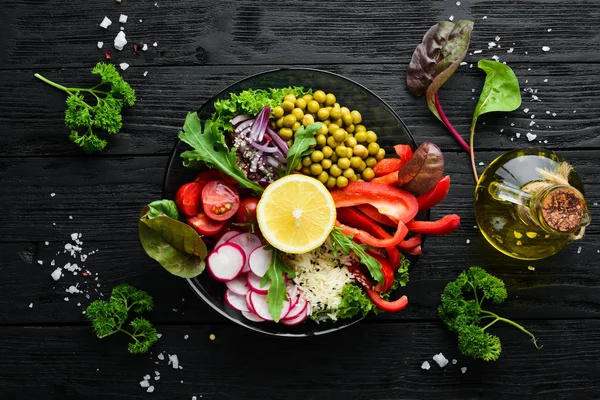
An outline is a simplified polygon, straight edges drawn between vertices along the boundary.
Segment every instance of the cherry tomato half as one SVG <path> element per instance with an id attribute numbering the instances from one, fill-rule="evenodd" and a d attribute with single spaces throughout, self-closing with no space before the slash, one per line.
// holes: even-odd
<path id="1" fill-rule="evenodd" d="M 198 233 L 202 235 L 211 236 L 215 235 L 221 231 L 226 224 L 226 221 L 217 221 L 210 218 L 204 213 L 201 212 L 195 216 L 186 218 L 189 225 L 193 227 Z"/>
<path id="2" fill-rule="evenodd" d="M 203 186 L 196 182 L 190 182 L 181 186 L 178 190 L 176 194 L 175 200 L 176 204 L 180 211 L 189 216 L 196 216 L 201 209 L 201 194 Z"/>
<path id="3" fill-rule="evenodd" d="M 204 187 L 208 182 L 215 180 L 222 180 L 231 185 L 236 185 L 236 180 L 224 174 L 219 171 L 212 169 L 210 169 L 199 173 L 196 178 L 195 181 L 199 183 Z"/>
<path id="4" fill-rule="evenodd" d="M 256 222 L 256 209 L 259 199 L 254 197 L 248 197 L 241 200 L 239 208 L 236 214 L 236 222 L 243 224 L 253 223 Z"/>
<path id="5" fill-rule="evenodd" d="M 208 217 L 218 221 L 225 221 L 234 215 L 237 211 L 239 207 L 240 201 L 238 190 L 233 186 L 228 184 L 221 180 L 215 180 L 206 184 L 202 190 L 201 198 L 204 212 Z"/>

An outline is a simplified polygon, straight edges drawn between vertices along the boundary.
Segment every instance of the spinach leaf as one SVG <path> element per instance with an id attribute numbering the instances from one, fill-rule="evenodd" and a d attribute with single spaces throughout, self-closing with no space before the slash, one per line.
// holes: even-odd
<path id="1" fill-rule="evenodd" d="M 479 60 L 478 67 L 486 72 L 487 76 L 478 102 L 474 112 L 470 129 L 470 147 L 471 161 L 475 179 L 478 180 L 475 164 L 475 160 L 473 146 L 476 123 L 479 116 L 491 112 L 502 111 L 507 112 L 516 110 L 521 104 L 521 97 L 518 79 L 511 68 L 504 64 L 499 62 L 488 60 Z"/>
<path id="2" fill-rule="evenodd" d="M 269 282 L 271 283 L 267 295 L 268 310 L 275 322 L 279 321 L 283 307 L 283 302 L 288 300 L 287 293 L 287 289 L 284 278 L 284 273 L 293 278 L 295 275 L 294 271 L 287 266 L 281 259 L 279 250 L 272 248 L 271 251 L 272 254 L 269 268 L 261 280 L 260 285 L 262 288 Z"/>
<path id="3" fill-rule="evenodd" d="M 261 194 L 264 190 L 259 184 L 249 179 L 244 172 L 237 164 L 236 153 L 236 148 L 229 149 L 226 145 L 224 135 L 215 127 L 211 121 L 206 121 L 204 127 L 204 131 L 202 131 L 201 122 L 196 112 L 187 114 L 184 125 L 183 130 L 179 132 L 179 139 L 191 146 L 193 150 L 183 152 L 181 156 L 184 160 L 184 165 L 189 165 L 194 162 L 201 161 L 210 167 L 218 170 L 237 180 L 240 186 L 251 190 L 257 194 Z"/>
<path id="4" fill-rule="evenodd" d="M 293 172 L 300 163 L 302 158 L 310 154 L 314 150 L 310 147 L 316 145 L 316 141 L 315 136 L 322 125 L 321 121 L 308 125 L 305 129 L 302 125 L 296 133 L 293 144 L 289 149 L 287 155 L 287 165 L 285 175 L 288 175 Z"/>
<path id="5" fill-rule="evenodd" d="M 160 263 L 166 270 L 175 275 L 185 278 L 194 277 L 202 273 L 205 267 L 206 247 L 198 233 L 191 227 L 185 223 L 180 221 L 181 217 L 174 202 L 169 200 L 160 200 L 149 204 L 142 209 L 138 225 L 141 244 L 148 255 Z"/>

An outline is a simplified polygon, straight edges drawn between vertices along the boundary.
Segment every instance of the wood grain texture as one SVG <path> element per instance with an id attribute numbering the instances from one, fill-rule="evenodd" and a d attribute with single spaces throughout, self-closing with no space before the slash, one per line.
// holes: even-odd
<path id="1" fill-rule="evenodd" d="M 295 65 L 301 60 L 309 59 L 316 63 L 408 63 L 414 49 L 430 26 L 453 15 L 456 19 L 472 19 L 476 23 L 471 49 L 487 49 L 489 42 L 499 35 L 502 49 L 484 50 L 488 58 L 495 54 L 506 57 L 506 61 L 556 62 L 600 61 L 597 51 L 598 37 L 590 37 L 589 28 L 597 23 L 599 17 L 594 0 L 566 2 L 560 0 L 510 1 L 462 1 L 459 7 L 452 1 L 438 1 L 421 4 L 374 0 L 362 1 L 304 1 L 301 6 L 292 2 L 262 7 L 250 0 L 238 1 L 205 1 L 191 5 L 187 0 L 129 2 L 88 2 L 84 0 L 28 1 L 8 0 L 3 2 L 0 18 L 0 69 L 15 69 L 55 65 L 63 67 L 86 67 L 90 61 L 104 58 L 104 50 L 111 50 L 114 59 L 119 62 L 126 61 L 135 65 L 169 65 L 278 64 Z M 129 43 L 159 43 L 157 48 L 152 47 L 138 58 L 134 57 L 130 46 L 119 53 L 111 44 L 119 29 L 118 17 L 120 13 L 128 14 L 130 20 L 124 25 Z M 105 31 L 98 25 L 106 14 L 114 23 Z M 96 41 L 103 41 L 106 47 L 98 50 Z M 542 46 L 551 45 L 551 52 L 542 52 Z M 516 49 L 511 55 L 505 52 L 511 47 Z"/>
<path id="2" fill-rule="evenodd" d="M 530 93 L 522 91 L 523 102 L 519 110 L 512 113 L 496 113 L 482 116 L 477 128 L 476 149 L 509 149 L 547 142 L 544 146 L 555 149 L 571 148 L 600 149 L 600 111 L 596 101 L 600 94 L 600 83 L 596 78 L 600 73 L 600 64 L 517 64 L 512 66 L 519 78 L 522 89 L 532 88 L 541 101 L 534 101 Z M 278 68 L 283 65 L 260 66 L 194 67 L 131 67 L 122 74 L 137 91 L 138 101 L 133 107 L 124 111 L 124 126 L 120 133 L 108 138 L 109 143 L 102 155 L 169 154 L 187 112 L 195 110 L 225 87 L 249 75 Z M 82 151 L 68 140 L 68 130 L 64 125 L 64 93 L 33 78 L 34 69 L 14 71 L 0 71 L 0 79 L 7 89 L 0 92 L 0 156 L 82 155 Z M 362 63 L 354 65 L 303 65 L 324 69 L 341 74 L 366 86 L 388 103 L 403 119 L 418 142 L 431 141 L 447 151 L 460 151 L 459 146 L 446 130 L 428 110 L 424 99 L 414 97 L 404 85 L 407 64 L 375 65 Z M 475 66 L 464 65 L 441 89 L 440 98 L 446 113 L 458 131 L 468 140 L 469 125 L 485 75 Z M 47 78 L 72 86 L 94 85 L 96 81 L 87 68 L 62 70 L 50 69 L 40 70 Z M 526 137 L 527 131 L 538 136 L 530 143 Z"/>
<path id="3" fill-rule="evenodd" d="M 264 336 L 229 326 L 158 326 L 163 338 L 153 348 L 153 355 L 132 356 L 126 353 L 126 337 L 111 337 L 99 341 L 87 327 L 0 328 L 0 350 L 3 362 L 0 366 L 0 396 L 4 398 L 35 399 L 129 399 L 146 398 L 161 399 L 191 399 L 192 394 L 203 399 L 282 399 L 297 400 L 340 398 L 352 400 L 365 399 L 421 399 L 441 396 L 451 399 L 511 398 L 545 399 L 549 397 L 564 399 L 594 399 L 600 388 L 597 378 L 600 372 L 596 361 L 600 338 L 597 334 L 600 322 L 592 320 L 566 321 L 528 321 L 527 325 L 545 347 L 537 351 L 524 334 L 510 327 L 501 327 L 491 330 L 502 338 L 503 350 L 498 362 L 488 363 L 472 360 L 458 353 L 455 338 L 444 330 L 439 323 L 369 324 L 356 325 L 344 331 L 323 336 L 294 340 Z M 156 357 L 161 351 L 164 355 L 177 354 L 183 369 L 175 370 Z M 151 379 L 156 391 L 149 396 L 139 384 L 145 374 L 155 377 L 155 371 L 159 372 L 160 380 Z M 431 358 L 438 352 L 459 363 L 440 369 Z M 421 370 L 420 365 L 428 359 L 431 370 Z M 215 341 L 208 340 L 210 333 L 215 335 Z M 468 368 L 464 375 L 459 369 L 464 366 Z"/>

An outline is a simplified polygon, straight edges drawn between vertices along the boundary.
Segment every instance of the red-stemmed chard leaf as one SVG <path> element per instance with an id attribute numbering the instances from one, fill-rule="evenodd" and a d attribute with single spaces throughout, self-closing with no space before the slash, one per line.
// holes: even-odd
<path id="1" fill-rule="evenodd" d="M 444 158 L 442 152 L 435 144 L 428 142 L 423 142 L 414 153 L 413 157 L 398 171 L 398 178 L 399 186 L 408 191 L 418 196 L 422 195 L 430 191 L 437 183 L 443 174 L 444 170 Z"/>

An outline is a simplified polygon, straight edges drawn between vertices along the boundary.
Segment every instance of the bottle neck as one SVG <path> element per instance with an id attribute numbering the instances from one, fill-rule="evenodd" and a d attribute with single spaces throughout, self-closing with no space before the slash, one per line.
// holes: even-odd
<path id="1" fill-rule="evenodd" d="M 545 231 L 549 233 L 563 235 L 570 235 L 574 234 L 589 223 L 589 214 L 585 200 L 582 194 L 576 189 L 568 185 L 552 185 L 541 190 L 532 196 L 529 202 L 529 211 L 530 216 L 536 224 Z"/>

